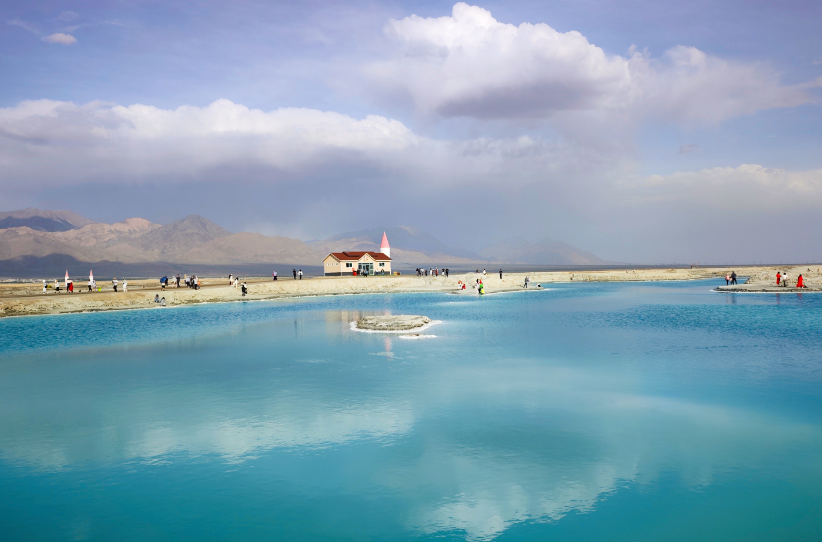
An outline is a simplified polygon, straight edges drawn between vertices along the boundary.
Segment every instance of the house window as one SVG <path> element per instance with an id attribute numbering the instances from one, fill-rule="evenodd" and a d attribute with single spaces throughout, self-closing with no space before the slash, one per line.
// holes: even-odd
<path id="1" fill-rule="evenodd" d="M 379 267 L 384 267 L 384 263 L 379 263 Z"/>
<path id="2" fill-rule="evenodd" d="M 349 262 L 345 264 L 347 268 L 351 268 L 353 267 L 353 263 Z"/>

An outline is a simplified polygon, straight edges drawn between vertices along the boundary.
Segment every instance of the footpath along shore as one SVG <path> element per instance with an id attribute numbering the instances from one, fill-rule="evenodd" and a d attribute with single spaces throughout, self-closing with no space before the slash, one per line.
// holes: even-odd
<path id="1" fill-rule="evenodd" d="M 285 279 L 276 281 L 260 278 L 247 279 L 248 295 L 242 296 L 240 290 L 229 286 L 226 278 L 202 278 L 203 286 L 200 290 L 170 287 L 161 292 L 157 280 L 129 280 L 129 292 L 114 292 L 110 284 L 105 284 L 103 292 L 81 292 L 84 281 L 78 281 L 75 293 L 42 293 L 42 283 L 0 283 L 0 317 L 84 312 L 158 307 L 154 300 L 156 293 L 165 298 L 167 307 L 191 304 L 354 294 L 433 292 L 448 292 L 460 295 L 478 295 L 472 287 L 478 278 L 483 280 L 486 294 L 490 294 L 525 290 L 524 281 L 527 275 L 530 279 L 530 289 L 538 290 L 538 284 L 578 282 L 620 282 L 693 280 L 722 277 L 734 270 L 738 276 L 757 278 L 754 282 L 730 287 L 720 286 L 719 291 L 772 291 L 765 281 L 776 274 L 777 270 L 787 271 L 794 283 L 802 271 L 808 288 L 802 291 L 822 291 L 822 274 L 817 267 L 812 267 L 813 271 L 805 271 L 806 267 L 769 267 L 673 269 L 629 269 L 570 272 L 504 273 L 501 280 L 498 273 L 478 274 L 474 273 L 454 274 L 449 277 L 386 276 L 364 277 L 307 277 L 302 280 Z M 465 291 L 460 289 L 460 280 L 467 284 Z M 784 287 L 775 291 L 785 292 Z"/>

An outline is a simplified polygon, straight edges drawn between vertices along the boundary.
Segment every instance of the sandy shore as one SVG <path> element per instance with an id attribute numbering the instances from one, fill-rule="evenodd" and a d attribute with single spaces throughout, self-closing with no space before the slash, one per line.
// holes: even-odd
<path id="1" fill-rule="evenodd" d="M 575 272 L 551 272 L 504 274 L 501 280 L 498 274 L 490 273 L 486 275 L 471 273 L 441 277 L 392 276 L 388 277 L 322 277 L 293 280 L 248 279 L 249 294 L 243 298 L 239 289 L 229 287 L 225 278 L 203 279 L 204 288 L 195 291 L 187 288 L 169 288 L 162 293 L 155 280 L 129 281 L 129 291 L 114 293 L 110 284 L 105 284 L 103 292 L 48 293 L 42 295 L 42 284 L 0 284 L 0 316 L 19 316 L 158 307 L 153 301 L 156 293 L 164 296 L 168 307 L 188 304 L 273 299 L 295 297 L 377 293 L 448 292 L 460 295 L 478 295 L 472 287 L 478 277 L 483 279 L 486 294 L 524 290 L 524 277 L 529 275 L 531 289 L 537 289 L 538 284 L 577 282 L 618 282 L 680 280 L 691 280 L 720 277 L 730 272 L 730 268 L 701 268 L 697 269 L 656 269 L 606 270 Z M 771 291 L 770 283 L 777 270 L 786 270 L 774 267 L 746 267 L 734 269 L 740 277 L 751 277 L 749 283 L 727 288 L 722 285 L 721 290 L 744 291 Z M 802 271 L 810 290 L 822 290 L 822 273 L 815 266 L 810 273 L 805 267 L 786 268 L 793 282 Z M 459 280 L 467 283 L 467 290 L 461 290 Z M 78 291 L 87 283 L 82 281 L 77 284 Z"/>

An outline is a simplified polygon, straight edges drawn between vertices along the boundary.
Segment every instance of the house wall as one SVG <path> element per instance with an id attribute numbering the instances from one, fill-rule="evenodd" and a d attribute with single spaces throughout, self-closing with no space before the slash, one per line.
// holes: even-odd
<path id="1" fill-rule="evenodd" d="M 329 255 L 323 260 L 324 274 L 326 276 L 334 276 L 353 275 L 353 271 L 356 270 L 356 262 L 339 262 L 334 257 Z M 352 264 L 352 267 L 346 267 L 346 263 Z"/>
<path id="2" fill-rule="evenodd" d="M 373 263 L 374 267 L 374 272 L 377 274 L 381 273 L 383 269 L 386 274 L 391 274 L 391 261 L 380 261 L 376 260 L 368 254 L 364 254 L 359 261 L 362 262 L 369 262 Z"/>

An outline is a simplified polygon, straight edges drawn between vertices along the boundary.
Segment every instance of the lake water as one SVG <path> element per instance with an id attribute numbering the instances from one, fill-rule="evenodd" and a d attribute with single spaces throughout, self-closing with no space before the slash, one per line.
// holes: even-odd
<path id="1" fill-rule="evenodd" d="M 822 295 L 719 294 L 709 291 L 718 281 L 674 283 L 552 285 L 547 291 L 468 297 L 439 294 L 328 297 L 291 301 L 234 303 L 166 309 L 8 319 L 0 321 L 0 527 L 4 540 L 197 540 L 545 540 L 818 541 L 822 535 Z M 443 322 L 427 331 L 437 338 L 414 340 L 351 331 L 348 323 L 363 314 L 424 314 Z"/>

